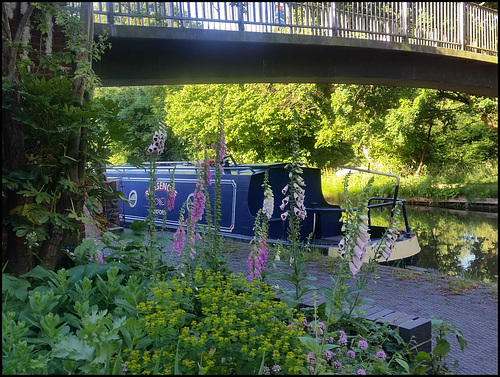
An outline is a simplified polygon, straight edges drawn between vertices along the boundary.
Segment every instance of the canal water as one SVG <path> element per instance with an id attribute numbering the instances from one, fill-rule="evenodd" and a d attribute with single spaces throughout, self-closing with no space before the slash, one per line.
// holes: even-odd
<path id="1" fill-rule="evenodd" d="M 412 206 L 407 205 L 407 213 L 410 226 L 417 235 L 421 251 L 411 264 L 422 268 L 437 270 L 441 275 L 458 276 L 474 280 L 498 284 L 498 213 L 455 210 L 433 207 Z"/>

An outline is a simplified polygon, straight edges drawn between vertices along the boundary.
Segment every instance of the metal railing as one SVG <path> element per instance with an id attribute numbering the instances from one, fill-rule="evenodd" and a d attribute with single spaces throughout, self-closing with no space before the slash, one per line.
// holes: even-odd
<path id="1" fill-rule="evenodd" d="M 98 23 L 155 27 L 188 28 L 253 32 L 278 33 L 375 40 L 445 48 L 472 52 L 494 56 L 498 56 L 498 12 L 478 5 L 462 2 L 265 2 L 93 2 L 94 21 Z"/>

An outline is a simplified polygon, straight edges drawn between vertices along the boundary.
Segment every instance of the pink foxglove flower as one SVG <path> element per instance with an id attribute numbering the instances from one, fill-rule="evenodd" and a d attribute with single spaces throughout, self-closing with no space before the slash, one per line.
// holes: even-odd
<path id="1" fill-rule="evenodd" d="M 173 239 L 174 237 L 174 245 L 173 247 L 179 257 L 181 255 L 182 251 L 185 241 L 186 238 L 185 231 L 181 223 L 181 221 L 177 230 L 174 234 Z"/>
<path id="2" fill-rule="evenodd" d="M 97 250 L 97 254 L 96 252 L 97 258 L 97 263 L 103 264 L 104 262 L 103 256 L 103 252 L 101 250 Z M 89 259 L 89 261 L 93 261 L 93 256 L 90 256 Z"/>
<path id="3" fill-rule="evenodd" d="M 191 216 L 193 223 L 195 223 L 202 218 L 204 212 L 205 206 L 205 196 L 203 192 L 203 178 L 200 176 L 198 179 L 197 184 L 195 189 L 193 201 L 191 209 Z"/>
<path id="4" fill-rule="evenodd" d="M 167 206 L 167 210 L 170 211 L 172 211 L 174 207 L 175 200 L 177 193 L 178 192 L 174 189 L 168 192 Z"/>

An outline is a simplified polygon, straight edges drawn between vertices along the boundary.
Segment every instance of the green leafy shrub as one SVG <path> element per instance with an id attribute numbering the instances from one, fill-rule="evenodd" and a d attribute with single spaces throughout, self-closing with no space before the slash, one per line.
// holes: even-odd
<path id="1" fill-rule="evenodd" d="M 2 374 L 113 374 L 121 365 L 119 355 L 123 343 L 127 344 L 132 332 L 138 304 L 148 299 L 147 281 L 129 273 L 131 268 L 117 263 L 89 263 L 66 270 L 61 268 L 57 273 L 38 266 L 19 278 L 4 273 L 2 277 L 2 294 L 3 306 L 2 325 L 3 361 Z M 112 355 L 115 365 L 111 364 Z"/>

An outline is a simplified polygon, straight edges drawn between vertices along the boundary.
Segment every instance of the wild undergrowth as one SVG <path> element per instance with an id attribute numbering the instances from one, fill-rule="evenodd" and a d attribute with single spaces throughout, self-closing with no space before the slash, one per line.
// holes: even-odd
<path id="1" fill-rule="evenodd" d="M 205 211 L 210 211 L 212 226 L 219 218 L 220 206 L 208 206 L 207 186 L 220 184 L 220 173 L 211 180 L 210 171 L 201 168 L 192 201 L 184 203 L 177 233 L 156 238 L 155 216 L 148 217 L 149 224 L 133 223 L 132 232 L 122 235 L 105 234 L 100 240 L 86 239 L 73 252 L 74 267 L 52 271 L 39 266 L 20 277 L 2 274 L 2 374 L 248 374 L 253 375 L 310 374 L 445 374 L 452 370 L 444 363 L 450 346 L 445 336 L 455 333 L 462 349 L 466 344 L 460 331 L 436 318 L 434 323 L 439 332 L 433 352 L 417 352 L 414 341 L 405 342 L 394 328 L 362 318 L 361 306 L 367 302 L 360 293 L 377 274 L 377 258 L 390 256 L 398 233 L 397 220 L 389 223 L 380 243 L 376 244 L 374 257 L 365 262 L 366 248 L 370 241 L 365 207 L 374 181 L 370 181 L 359 191 L 359 201 L 350 192 L 350 174 L 345 177 L 342 190 L 345 207 L 340 257 L 330 273 L 330 286 L 319 289 L 312 285 L 317 278 L 307 269 L 308 249 L 299 239 L 301 221 L 308 215 L 303 202 L 308 189 L 299 163 L 288 164 L 290 183 L 282 189 L 281 218 L 289 232 L 289 245 L 283 245 L 269 254 L 267 238 L 267 222 L 272 216 L 272 192 L 266 179 L 263 186 L 264 201 L 255 225 L 255 237 L 249 250 L 247 275 L 231 273 L 226 264 L 224 245 L 219 236 L 200 222 Z M 155 143 L 150 148 L 150 188 L 147 199 L 154 201 L 155 155 L 163 146 Z M 176 258 L 167 258 L 164 246 L 167 240 L 175 245 L 170 250 Z M 175 185 L 170 182 L 168 210 L 175 199 Z M 220 163 L 224 145 L 215 149 L 216 170 Z M 304 300 L 306 293 L 313 293 L 314 303 L 307 305 Z M 400 208 L 397 204 L 393 213 L 396 220 Z M 294 289 L 284 289 L 284 282 Z"/>

